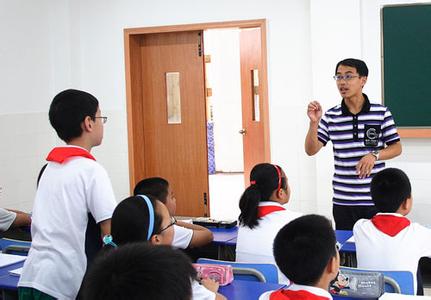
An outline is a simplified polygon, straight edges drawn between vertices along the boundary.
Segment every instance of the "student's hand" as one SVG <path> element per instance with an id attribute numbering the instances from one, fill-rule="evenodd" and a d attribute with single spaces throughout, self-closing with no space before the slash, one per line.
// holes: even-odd
<path id="1" fill-rule="evenodd" d="M 369 153 L 361 158 L 356 167 L 356 170 L 358 175 L 360 179 L 370 176 L 372 170 L 374 166 L 376 159 L 373 155 Z"/>
<path id="2" fill-rule="evenodd" d="M 215 293 L 217 293 L 219 287 L 219 283 L 214 280 L 208 278 L 206 279 L 202 279 L 201 282 L 202 285 L 209 290 Z"/>
<path id="3" fill-rule="evenodd" d="M 311 122 L 316 123 L 318 123 L 320 120 L 322 116 L 322 108 L 319 102 L 315 101 L 313 101 L 309 103 L 307 109 L 307 114 Z"/>

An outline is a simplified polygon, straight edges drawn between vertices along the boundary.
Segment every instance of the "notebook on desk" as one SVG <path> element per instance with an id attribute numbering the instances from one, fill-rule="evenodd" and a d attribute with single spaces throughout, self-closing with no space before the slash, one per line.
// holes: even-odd
<path id="1" fill-rule="evenodd" d="M 11 265 L 25 260 L 27 258 L 24 256 L 16 255 L 0 253 L 0 267 L 3 267 Z"/>

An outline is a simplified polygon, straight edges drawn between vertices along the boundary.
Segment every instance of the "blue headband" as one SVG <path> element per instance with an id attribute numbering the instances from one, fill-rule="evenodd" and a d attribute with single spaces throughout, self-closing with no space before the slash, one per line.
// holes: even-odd
<path id="1" fill-rule="evenodd" d="M 154 228 L 154 209 L 152 204 L 150 200 L 147 196 L 143 195 L 136 195 L 144 199 L 147 205 L 149 213 L 149 225 L 147 235 L 147 241 L 149 241 L 152 235 Z"/>

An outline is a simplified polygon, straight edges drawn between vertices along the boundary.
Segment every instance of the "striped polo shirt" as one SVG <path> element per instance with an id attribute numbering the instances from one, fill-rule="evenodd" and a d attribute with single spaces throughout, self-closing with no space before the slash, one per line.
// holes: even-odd
<path id="1" fill-rule="evenodd" d="M 342 103 L 328 110 L 320 120 L 318 130 L 318 138 L 325 146 L 330 139 L 333 145 L 334 161 L 335 172 L 333 178 L 333 203 L 338 205 L 355 206 L 373 206 L 370 191 L 370 185 L 373 175 L 385 168 L 385 163 L 382 161 L 376 161 L 370 176 L 362 179 L 357 175 L 356 166 L 362 157 L 374 150 L 381 150 L 387 145 L 394 144 L 400 140 L 392 115 L 388 108 L 379 104 L 370 103 L 367 96 L 363 93 L 364 99 L 364 104 L 360 112 L 355 115 L 350 112 L 343 98 Z"/>

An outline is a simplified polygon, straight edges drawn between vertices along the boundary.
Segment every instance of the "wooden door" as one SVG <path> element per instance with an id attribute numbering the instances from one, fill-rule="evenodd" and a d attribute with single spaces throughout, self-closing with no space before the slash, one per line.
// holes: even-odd
<path id="1" fill-rule="evenodd" d="M 241 78 L 242 104 L 242 112 L 244 159 L 244 180 L 247 187 L 249 184 L 249 175 L 251 170 L 256 163 L 270 162 L 269 143 L 268 118 L 266 92 L 266 74 L 262 73 L 267 69 L 263 67 L 264 57 L 261 50 L 265 49 L 262 45 L 261 32 L 261 28 L 248 28 L 240 30 L 240 56 Z"/>
<path id="2" fill-rule="evenodd" d="M 146 177 L 159 176 L 167 179 L 174 191 L 177 201 L 177 215 L 194 216 L 203 216 L 209 214 L 209 204 L 207 200 L 208 190 L 208 173 L 206 133 L 206 118 L 204 74 L 204 57 L 201 43 L 202 31 L 188 31 L 186 32 L 156 33 L 132 37 L 127 41 L 129 49 L 126 58 L 128 60 L 132 85 L 132 91 L 128 91 L 132 99 L 128 106 L 128 114 L 132 115 L 133 123 L 129 125 L 129 140 L 133 140 L 133 151 L 131 158 L 134 164 L 131 185 Z M 179 80 L 180 110 L 180 120 L 176 119 L 177 123 L 173 124 L 168 122 L 167 87 L 167 73 L 175 73 Z"/>

